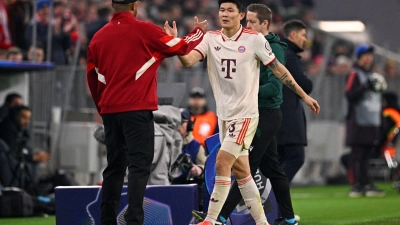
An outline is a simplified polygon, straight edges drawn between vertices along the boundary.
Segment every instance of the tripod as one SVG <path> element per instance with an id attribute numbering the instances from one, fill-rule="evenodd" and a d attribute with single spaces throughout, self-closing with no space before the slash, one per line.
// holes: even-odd
<path id="1" fill-rule="evenodd" d="M 28 156 L 28 150 L 23 147 L 21 147 L 18 152 L 16 158 L 12 158 L 8 156 L 12 174 L 12 178 L 9 184 L 10 187 L 15 186 L 27 191 L 27 192 L 31 192 L 31 194 L 33 194 L 37 195 L 38 191 L 34 182 L 31 170 L 30 169 L 27 164 L 26 157 L 27 154 Z"/>

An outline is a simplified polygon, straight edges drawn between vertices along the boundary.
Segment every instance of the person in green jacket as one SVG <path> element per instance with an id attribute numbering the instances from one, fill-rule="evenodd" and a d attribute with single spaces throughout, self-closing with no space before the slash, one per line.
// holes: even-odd
<path id="1" fill-rule="evenodd" d="M 259 111 L 259 121 L 257 131 L 252 143 L 252 147 L 249 156 L 249 161 L 252 175 L 254 176 L 259 168 L 262 174 L 270 180 L 279 208 L 282 218 L 275 220 L 274 225 L 293 225 L 297 224 L 294 214 L 290 194 L 289 183 L 278 159 L 277 148 L 277 144 L 275 136 L 281 124 L 282 118 L 282 114 L 280 108 L 282 101 L 282 83 L 273 73 L 269 68 L 261 64 L 260 69 L 260 79 L 258 99 Z M 247 13 L 246 18 L 247 24 L 247 28 L 262 33 L 268 41 L 278 61 L 285 65 L 286 61 L 285 56 L 285 52 L 287 48 L 287 43 L 281 42 L 278 35 L 268 31 L 272 18 L 272 13 L 270 9 L 263 4 L 252 4 L 247 7 Z M 227 219 L 242 198 L 237 182 L 235 181 L 232 186 L 227 199 L 220 213 L 219 219 L 216 224 L 225 224 Z M 200 221 L 205 219 L 206 214 L 197 211 L 193 211 L 193 215 Z"/>

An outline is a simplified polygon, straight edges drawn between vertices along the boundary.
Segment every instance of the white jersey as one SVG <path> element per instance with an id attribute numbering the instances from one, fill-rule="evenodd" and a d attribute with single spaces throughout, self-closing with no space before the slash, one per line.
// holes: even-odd
<path id="1" fill-rule="evenodd" d="M 260 66 L 260 61 L 267 66 L 275 60 L 275 56 L 272 52 L 270 45 L 263 35 L 257 32 L 241 27 L 235 35 L 228 39 L 221 31 L 209 31 L 203 38 L 202 42 L 195 48 L 204 58 L 207 57 L 209 79 L 213 90 L 217 108 L 217 114 L 220 120 L 230 120 L 240 118 L 252 118 L 258 116 L 258 97 Z"/>

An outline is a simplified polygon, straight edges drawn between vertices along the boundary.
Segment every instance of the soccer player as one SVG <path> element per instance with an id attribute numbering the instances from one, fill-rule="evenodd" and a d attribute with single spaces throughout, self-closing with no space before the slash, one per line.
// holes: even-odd
<path id="1" fill-rule="evenodd" d="M 275 221 L 273 225 L 293 225 L 297 224 L 294 215 L 290 194 L 289 182 L 279 162 L 277 150 L 276 134 L 282 121 L 282 113 L 280 107 L 283 98 L 282 93 L 282 88 L 283 84 L 279 80 L 268 67 L 260 64 L 260 83 L 258 97 L 259 121 L 256 134 L 254 137 L 251 145 L 252 149 L 249 154 L 249 163 L 252 176 L 254 176 L 259 168 L 262 174 L 270 180 L 282 217 Z M 269 32 L 269 27 L 272 21 L 272 12 L 265 4 L 252 4 L 247 7 L 246 22 L 247 20 L 247 28 L 261 33 L 269 43 L 274 54 L 279 61 L 283 64 L 286 62 L 285 51 L 288 47 L 286 43 L 281 42 L 279 36 L 273 33 Z M 221 210 L 218 223 L 225 224 L 228 217 L 242 198 L 236 181 L 234 182 L 224 205 Z M 201 222 L 205 219 L 206 213 L 192 211 L 193 215 Z"/>
<path id="2" fill-rule="evenodd" d="M 264 225 L 268 224 L 262 206 L 258 189 L 250 173 L 248 157 L 248 150 L 255 133 L 258 122 L 258 93 L 260 60 L 264 65 L 269 66 L 277 77 L 299 95 L 314 113 L 319 113 L 319 104 L 304 92 L 297 84 L 286 68 L 276 60 L 275 56 L 272 52 L 269 44 L 262 34 L 243 28 L 240 24 L 240 20 L 244 18 L 244 3 L 240 0 L 219 0 L 219 17 L 222 29 L 218 31 L 211 31 L 206 34 L 199 45 L 187 55 L 179 57 L 183 65 L 190 67 L 207 56 L 208 72 L 210 81 L 216 101 L 219 124 L 221 147 L 216 160 L 216 170 L 215 185 L 210 201 L 207 218 L 199 224 L 206 225 L 214 225 L 228 194 L 231 182 L 231 168 L 236 178 L 240 191 L 249 210 L 256 223 Z M 166 25 L 166 30 L 168 34 L 176 29 Z"/>

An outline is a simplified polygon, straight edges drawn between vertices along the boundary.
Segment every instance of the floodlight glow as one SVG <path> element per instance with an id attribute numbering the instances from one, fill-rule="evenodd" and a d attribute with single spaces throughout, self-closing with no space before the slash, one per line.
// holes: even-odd
<path id="1" fill-rule="evenodd" d="M 319 21 L 318 23 L 318 27 L 322 30 L 328 32 L 364 32 L 365 30 L 365 24 L 360 21 Z"/>

